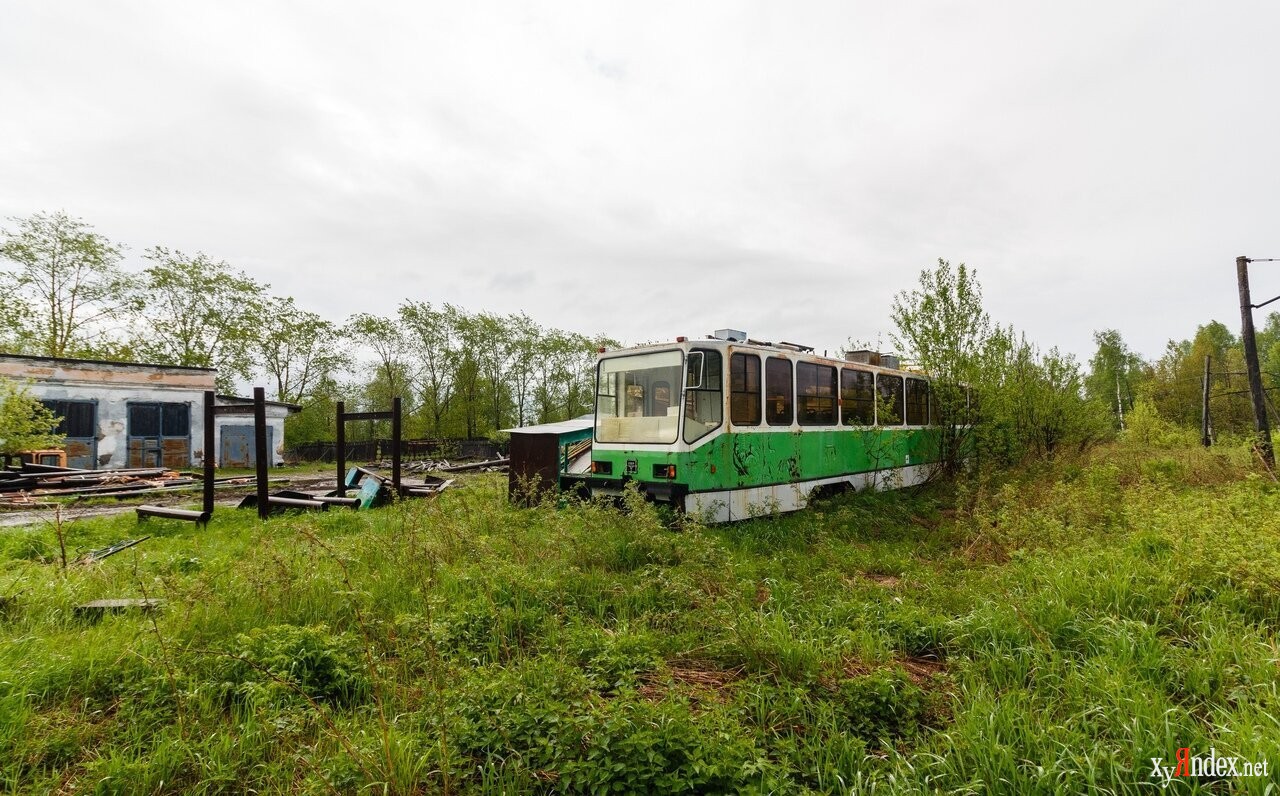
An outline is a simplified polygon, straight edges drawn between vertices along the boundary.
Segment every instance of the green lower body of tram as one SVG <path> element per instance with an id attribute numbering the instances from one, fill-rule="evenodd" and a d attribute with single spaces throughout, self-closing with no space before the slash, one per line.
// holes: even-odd
<path id="1" fill-rule="evenodd" d="M 731 521 L 803 508 L 815 491 L 826 489 L 889 489 L 921 483 L 929 477 L 939 458 L 941 428 L 934 427 L 855 427 L 851 428 L 734 432 L 721 433 L 698 447 L 684 451 L 597 444 L 591 454 L 593 471 L 580 482 L 594 495 L 620 494 L 631 481 L 649 498 L 675 505 L 688 512 L 711 522 Z"/>

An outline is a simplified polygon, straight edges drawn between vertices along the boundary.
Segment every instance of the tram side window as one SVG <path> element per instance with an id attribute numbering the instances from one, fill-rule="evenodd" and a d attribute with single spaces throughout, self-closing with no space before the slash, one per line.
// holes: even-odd
<path id="1" fill-rule="evenodd" d="M 874 373 L 851 369 L 842 369 L 841 378 L 841 400 L 844 425 L 873 425 L 875 408 Z"/>
<path id="2" fill-rule="evenodd" d="M 768 425 L 777 425 L 788 426 L 792 424 L 793 416 L 793 391 L 791 361 L 776 357 L 769 357 L 766 362 L 765 375 L 766 410 L 765 414 Z"/>
<path id="3" fill-rule="evenodd" d="M 928 382 L 922 379 L 914 378 L 906 378 L 906 425 L 925 425 L 928 421 Z"/>
<path id="4" fill-rule="evenodd" d="M 877 425 L 902 425 L 904 404 L 903 397 L 903 377 L 883 374 L 877 374 L 876 383 L 879 401 L 878 400 Z"/>
<path id="5" fill-rule="evenodd" d="M 797 398 L 799 421 L 800 425 L 836 425 L 836 367 L 802 362 L 796 365 Z"/>
<path id="6" fill-rule="evenodd" d="M 761 400 L 760 361 L 759 356 L 737 353 L 731 356 L 731 422 L 736 425 L 759 425 L 761 418 Z"/>
<path id="7" fill-rule="evenodd" d="M 699 386 L 686 388 L 686 408 L 684 424 L 684 441 L 690 443 L 705 436 L 722 425 L 723 419 L 723 378 L 721 354 L 717 351 L 698 349 L 691 353 L 703 353 L 703 365 Z"/>

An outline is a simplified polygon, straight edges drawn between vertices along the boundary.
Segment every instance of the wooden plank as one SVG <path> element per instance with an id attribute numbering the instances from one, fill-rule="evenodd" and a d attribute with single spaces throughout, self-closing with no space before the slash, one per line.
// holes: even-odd
<path id="1" fill-rule="evenodd" d="M 176 469 L 188 468 L 191 464 L 191 446 L 189 438 L 163 438 L 161 443 L 162 449 L 162 465 L 169 468 Z"/>
<path id="2" fill-rule="evenodd" d="M 161 606 L 162 601 L 156 598 L 119 598 L 115 599 L 103 599 L 91 601 L 74 607 L 72 612 L 78 617 L 97 620 L 107 613 L 120 613 L 131 610 L 139 610 L 146 612 L 155 610 Z"/>

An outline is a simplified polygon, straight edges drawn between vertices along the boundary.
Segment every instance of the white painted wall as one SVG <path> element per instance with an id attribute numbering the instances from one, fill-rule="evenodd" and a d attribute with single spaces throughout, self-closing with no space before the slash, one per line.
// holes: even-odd
<path id="1" fill-rule="evenodd" d="M 269 403 L 265 408 L 267 425 L 272 429 L 270 437 L 273 443 L 273 450 L 269 453 L 272 466 L 278 466 L 284 463 L 284 449 L 285 420 L 290 412 L 287 406 Z M 253 417 L 250 413 L 243 415 L 227 415 L 215 416 L 214 422 L 215 434 L 215 451 L 222 451 L 221 430 L 225 426 L 253 425 Z M 222 405 L 233 403 L 219 398 L 217 404 Z M 253 406 L 251 401 L 245 405 L 247 408 Z"/>
<path id="2" fill-rule="evenodd" d="M 190 421 L 192 465 L 203 462 L 203 391 L 157 387 L 148 389 L 101 385 L 71 385 L 48 382 L 32 382 L 29 386 L 30 394 L 41 400 L 97 401 L 97 469 L 116 469 L 128 467 L 127 440 L 128 403 L 135 402 L 187 403 L 190 407 Z"/>
<path id="3" fill-rule="evenodd" d="M 204 393 L 215 389 L 215 370 L 208 369 L 31 357 L 0 354 L 0 376 L 24 383 L 35 398 L 42 400 L 91 401 L 97 403 L 96 426 L 96 466 L 100 469 L 117 469 L 128 467 L 128 407 L 129 403 L 187 403 L 190 407 L 190 466 L 202 466 L 204 461 Z M 289 413 L 289 406 L 269 403 L 266 408 L 267 422 L 272 429 L 273 448 L 271 464 L 283 464 L 285 419 Z M 241 416 L 220 416 L 215 418 L 215 457 L 221 448 L 220 428 L 225 425 L 253 425 L 252 413 Z M 240 405 L 240 401 L 218 398 L 216 403 Z M 245 398 L 245 405 L 252 406 L 252 401 Z"/>

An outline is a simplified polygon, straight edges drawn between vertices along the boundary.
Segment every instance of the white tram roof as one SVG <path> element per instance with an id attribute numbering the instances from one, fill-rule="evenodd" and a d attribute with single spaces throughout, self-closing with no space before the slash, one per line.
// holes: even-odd
<path id="1" fill-rule="evenodd" d="M 893 368 L 865 363 L 848 361 L 842 358 L 821 355 L 811 350 L 802 350 L 797 346 L 752 340 L 744 342 L 736 342 L 710 336 L 702 338 L 688 338 L 681 340 L 648 343 L 632 347 L 613 349 L 599 353 L 598 359 L 614 356 L 676 348 L 686 349 L 691 347 L 710 348 L 726 348 L 731 347 L 737 350 L 752 350 L 767 354 L 778 354 L 801 360 L 815 361 L 825 364 L 875 372 L 893 373 L 920 378 L 929 378 L 928 374 L 921 371 L 902 368 Z"/>

